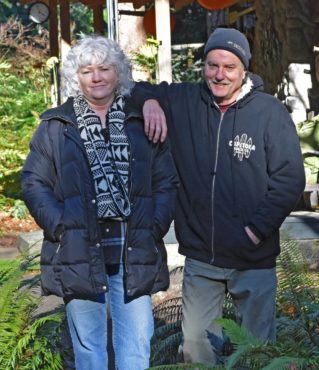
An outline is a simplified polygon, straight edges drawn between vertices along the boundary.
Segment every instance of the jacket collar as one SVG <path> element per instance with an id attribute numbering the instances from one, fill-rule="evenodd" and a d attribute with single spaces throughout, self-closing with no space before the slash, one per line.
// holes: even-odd
<path id="1" fill-rule="evenodd" d="M 201 84 L 201 96 L 204 101 L 208 104 L 210 104 L 211 103 L 213 99 L 213 95 L 212 95 L 211 91 L 207 85 L 206 81 L 203 81 Z"/>
<path id="2" fill-rule="evenodd" d="M 46 111 L 40 116 L 41 120 L 48 120 L 57 119 L 66 124 L 76 124 L 76 118 L 73 107 L 73 99 L 71 96 L 67 101 L 58 107 L 52 108 Z M 135 117 L 143 119 L 142 111 L 135 105 L 133 99 L 130 97 L 125 97 L 125 108 L 126 120 L 130 118 Z"/>
<path id="3" fill-rule="evenodd" d="M 73 124 L 77 123 L 76 122 L 76 118 L 73 107 L 73 98 L 68 98 L 66 102 L 59 106 L 58 107 L 52 108 L 46 111 L 40 116 L 41 120 L 50 120 L 57 119 L 66 124 L 68 123 Z"/>

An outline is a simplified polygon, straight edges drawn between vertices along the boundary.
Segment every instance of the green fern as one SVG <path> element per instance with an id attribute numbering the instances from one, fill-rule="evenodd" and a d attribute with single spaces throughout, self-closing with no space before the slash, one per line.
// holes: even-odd
<path id="1" fill-rule="evenodd" d="M 306 364 L 305 359 L 290 357 L 282 356 L 284 357 L 274 359 L 266 366 L 261 369 L 262 370 L 287 370 L 292 369 L 296 370 L 299 369 L 303 369 L 304 365 Z"/>
<path id="2" fill-rule="evenodd" d="M 218 324 L 223 327 L 225 333 L 234 347 L 235 351 L 227 360 L 226 370 L 230 370 L 233 369 L 235 365 L 239 363 L 242 358 L 247 358 L 250 354 L 252 350 L 258 348 L 263 344 L 259 340 L 254 337 L 249 330 L 245 328 L 240 326 L 234 321 L 229 319 L 222 318 L 214 321 Z"/>
<path id="3" fill-rule="evenodd" d="M 226 334 L 234 345 L 235 351 L 227 360 L 225 369 L 233 369 L 237 366 L 253 370 L 315 369 L 319 368 L 319 293 L 317 281 L 313 279 L 307 268 L 298 245 L 295 241 L 283 241 L 282 246 L 282 252 L 278 260 L 278 288 L 277 303 L 278 307 L 277 330 L 277 342 L 260 342 L 255 338 L 244 328 L 239 326 L 233 322 L 225 319 L 216 320 L 224 329 Z"/>
<path id="4" fill-rule="evenodd" d="M 0 339 L 0 365 L 2 365 L 10 355 L 13 347 L 15 346 L 20 334 L 28 325 L 31 319 L 31 312 L 36 306 L 38 301 L 33 297 L 30 294 L 27 288 L 20 288 L 23 275 L 23 272 L 18 267 L 10 272 L 0 286 L 0 330 L 1 334 Z"/>
<path id="5" fill-rule="evenodd" d="M 177 332 L 170 335 L 166 338 L 159 340 L 156 345 L 152 346 L 152 356 L 151 361 L 152 365 L 158 365 L 172 362 L 172 360 L 178 356 L 178 347 L 181 342 L 182 336 L 181 332 Z"/>
<path id="6" fill-rule="evenodd" d="M 212 366 L 198 363 L 187 364 L 183 364 L 181 363 L 182 364 L 168 365 L 162 365 L 149 368 L 149 370 L 186 370 L 184 369 L 191 370 L 216 370 L 221 369 L 221 368 L 217 366 L 213 367 Z"/>
<path id="7" fill-rule="evenodd" d="M 277 261 L 278 281 L 277 308 L 278 315 L 277 320 L 277 342 L 263 342 L 258 340 L 246 329 L 236 324 L 234 306 L 230 296 L 227 296 L 224 306 L 223 318 L 215 321 L 222 326 L 226 335 L 229 339 L 233 348 L 233 352 L 225 361 L 225 365 L 215 366 L 210 369 L 219 369 L 276 370 L 308 370 L 319 369 L 319 297 L 318 278 L 309 272 L 297 242 L 285 239 L 281 244 L 282 251 Z M 180 309 L 181 303 L 180 297 L 174 297 L 162 302 L 153 309 L 156 316 L 157 324 L 152 349 L 152 369 L 162 370 L 169 369 L 205 369 L 208 365 L 179 364 L 173 352 L 176 338 L 181 334 L 180 322 L 182 313 Z M 164 365 L 163 361 L 167 361 L 170 357 L 172 365 Z M 169 356 L 165 357 L 168 352 Z"/>
<path id="8" fill-rule="evenodd" d="M 62 369 L 61 359 L 59 354 L 54 354 L 47 349 L 55 343 L 49 340 L 48 335 L 48 326 L 50 329 L 50 338 L 58 337 L 59 331 L 63 317 L 62 313 L 60 312 L 55 314 L 49 315 L 38 319 L 29 326 L 27 331 L 18 342 L 12 352 L 11 356 L 6 365 L 8 369 L 15 369 L 20 362 L 24 362 L 26 364 L 18 367 L 22 369 L 26 365 L 28 369 L 32 363 L 35 369 L 39 368 L 43 365 L 50 364 L 49 370 L 58 370 Z M 44 327 L 47 326 L 47 335 L 36 338 L 39 333 L 39 329 Z"/>
<path id="9" fill-rule="evenodd" d="M 254 337 L 249 330 L 243 327 L 240 327 L 237 323 L 232 320 L 224 318 L 220 318 L 222 319 L 217 319 L 213 322 L 215 322 L 223 327 L 227 334 L 230 340 L 235 346 L 242 345 L 252 344 L 253 345 L 260 345 L 261 342 Z"/>
<path id="10" fill-rule="evenodd" d="M 29 370 L 33 369 L 62 370 L 62 363 L 58 346 L 60 339 L 60 330 L 62 319 L 64 313 L 61 307 L 58 313 L 35 319 L 33 317 L 34 310 L 38 307 L 40 300 L 38 292 L 39 288 L 39 278 L 38 274 L 27 279 L 25 275 L 26 270 L 20 268 L 21 261 L 0 261 L 0 368 L 4 370 Z"/>
<path id="11" fill-rule="evenodd" d="M 0 285 L 10 277 L 10 274 L 17 269 L 19 265 L 19 261 L 15 260 L 0 260 Z"/>
<path id="12" fill-rule="evenodd" d="M 166 337 L 172 333 L 177 332 L 181 329 L 181 321 L 177 321 L 175 322 L 161 325 L 157 325 L 156 323 L 156 326 L 153 338 L 152 340 L 155 341 L 158 339 L 162 339 L 162 338 Z"/>

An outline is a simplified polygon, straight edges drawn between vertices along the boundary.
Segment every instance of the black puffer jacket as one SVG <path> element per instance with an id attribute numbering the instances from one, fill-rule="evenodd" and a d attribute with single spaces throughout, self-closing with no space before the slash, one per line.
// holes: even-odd
<path id="1" fill-rule="evenodd" d="M 76 294 L 97 294 L 107 290 L 100 231 L 97 220 L 97 209 L 93 182 L 84 147 L 76 126 L 76 119 L 71 98 L 65 104 L 44 113 L 41 117 L 42 121 L 31 142 L 30 151 L 22 171 L 22 185 L 24 200 L 35 220 L 44 231 L 44 238 L 41 256 L 41 274 L 43 295 L 52 294 L 63 297 Z M 174 205 L 177 183 L 176 173 L 167 143 L 155 145 L 149 142 L 144 134 L 142 116 L 140 112 L 132 106 L 131 99 L 127 98 L 125 107 L 126 115 L 126 129 L 130 144 L 131 156 L 130 168 L 131 172 L 130 197 L 132 212 L 128 220 L 128 229 L 125 247 L 125 286 L 128 297 L 136 297 L 168 288 L 169 282 L 165 248 L 162 239 L 167 232 L 173 216 Z M 64 228 L 61 241 L 57 240 L 57 229 Z"/>
<path id="2" fill-rule="evenodd" d="M 250 75 L 236 103 L 224 113 L 221 112 L 206 84 L 202 83 L 195 84 L 189 83 L 168 84 L 164 82 L 157 86 L 144 83 L 137 84 L 135 91 L 140 103 L 148 98 L 158 97 L 166 110 L 169 126 L 169 135 L 173 156 L 181 184 L 178 192 L 175 216 L 175 228 L 180 253 L 188 257 L 222 267 L 240 269 L 258 269 L 274 267 L 280 250 L 279 237 L 279 229 L 285 218 L 295 206 L 304 188 L 305 180 L 302 156 L 295 126 L 283 104 L 277 99 L 263 92 L 261 77 L 254 75 Z M 243 228 L 248 225 L 261 240 L 258 246 L 253 244 Z"/>

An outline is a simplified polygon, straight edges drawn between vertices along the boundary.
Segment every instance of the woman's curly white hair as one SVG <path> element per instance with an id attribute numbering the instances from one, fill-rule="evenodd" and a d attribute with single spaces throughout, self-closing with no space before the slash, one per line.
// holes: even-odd
<path id="1" fill-rule="evenodd" d="M 77 73 L 80 68 L 93 64 L 102 64 L 110 66 L 114 66 L 118 76 L 118 83 L 115 94 L 129 95 L 134 84 L 132 78 L 132 70 L 130 62 L 118 44 L 114 41 L 105 37 L 97 35 L 85 35 L 80 39 L 78 40 L 68 53 L 61 69 L 61 86 L 62 94 L 65 98 L 81 94 L 81 91 Z"/>

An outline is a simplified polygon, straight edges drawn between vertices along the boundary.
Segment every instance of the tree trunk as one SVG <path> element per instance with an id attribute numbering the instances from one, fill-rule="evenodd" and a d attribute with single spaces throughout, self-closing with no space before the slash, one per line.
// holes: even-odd
<path id="1" fill-rule="evenodd" d="M 256 0 L 255 3 L 257 17 L 253 47 L 252 69 L 264 79 L 265 90 L 271 94 L 280 93 L 280 87 L 284 77 L 288 76 L 289 67 L 290 63 L 309 64 L 310 68 L 309 72 L 311 76 L 312 88 L 308 91 L 310 108 L 317 114 L 319 111 L 319 87 L 316 77 L 315 62 L 316 56 L 313 49 L 315 45 L 319 45 L 319 11 L 318 0 Z"/>

